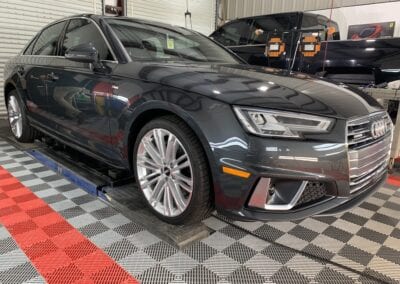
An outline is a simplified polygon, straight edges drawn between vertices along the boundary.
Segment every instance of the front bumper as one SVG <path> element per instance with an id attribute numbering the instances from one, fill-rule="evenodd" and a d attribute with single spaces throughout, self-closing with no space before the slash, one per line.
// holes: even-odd
<path id="1" fill-rule="evenodd" d="M 214 152 L 221 166 L 228 166 L 247 171 L 251 173 L 251 177 L 247 179 L 240 178 L 225 174 L 220 175 L 219 192 L 216 196 L 216 204 L 217 210 L 225 215 L 241 220 L 276 220 L 281 221 L 301 219 L 315 215 L 322 215 L 335 214 L 349 209 L 357 205 L 382 186 L 388 174 L 386 169 L 391 141 L 391 136 L 389 131 L 386 136 L 382 137 L 370 145 L 359 149 L 350 148 L 347 144 L 334 141 L 330 143 L 312 142 L 312 140 L 290 140 L 261 138 L 249 135 L 246 143 L 234 143 L 235 151 L 230 147 L 214 148 Z M 261 195 L 257 195 L 257 188 L 264 179 L 269 179 L 274 186 L 278 184 L 275 191 L 279 193 L 279 182 L 287 183 L 280 192 L 297 191 L 303 184 L 323 184 L 325 192 L 323 197 L 316 197 L 300 204 L 291 204 L 294 206 L 262 206 L 271 198 Z M 337 128 L 347 127 L 337 122 Z M 342 139 L 346 141 L 345 137 L 336 136 L 336 140 Z M 239 144 L 244 150 L 237 149 Z M 257 202 L 253 201 L 258 198 Z"/>

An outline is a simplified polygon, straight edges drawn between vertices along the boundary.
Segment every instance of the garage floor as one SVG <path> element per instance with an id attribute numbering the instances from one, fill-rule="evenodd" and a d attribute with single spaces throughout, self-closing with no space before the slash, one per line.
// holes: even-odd
<path id="1" fill-rule="evenodd" d="M 247 223 L 233 222 L 216 215 L 204 221 L 207 226 L 216 232 L 182 250 L 173 247 L 104 202 L 69 182 L 5 140 L 0 140 L 0 283 L 71 283 L 75 281 L 83 283 L 134 283 L 138 281 L 144 283 L 293 283 L 400 283 L 400 190 L 395 186 L 387 185 L 357 208 L 340 216 L 311 218 L 296 222 L 253 222 Z"/>

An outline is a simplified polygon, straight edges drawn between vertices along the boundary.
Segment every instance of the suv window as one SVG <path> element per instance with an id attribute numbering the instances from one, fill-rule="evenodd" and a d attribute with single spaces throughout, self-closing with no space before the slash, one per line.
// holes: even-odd
<path id="1" fill-rule="evenodd" d="M 250 38 L 250 43 L 255 44 L 266 44 L 269 38 L 269 34 L 275 31 L 279 32 L 288 31 L 292 29 L 296 26 L 297 18 L 296 14 L 292 14 L 290 15 L 274 15 L 264 16 L 259 18 L 255 18 L 252 28 Z"/>
<path id="2" fill-rule="evenodd" d="M 38 38 L 35 43 L 32 52 L 33 55 L 56 55 L 57 51 L 57 47 L 59 39 L 66 22 L 64 20 L 63 22 L 57 23 L 43 30 Z"/>
<path id="3" fill-rule="evenodd" d="M 252 22 L 251 20 L 241 20 L 230 23 L 223 26 L 213 33 L 211 36 L 213 39 L 226 46 L 230 46 L 243 45 L 247 44 Z"/>
<path id="4" fill-rule="evenodd" d="M 329 26 L 335 28 L 336 33 L 335 38 L 336 36 L 335 40 L 340 38 L 338 26 L 336 22 L 332 21 L 325 17 L 320 15 L 315 15 L 305 14 L 303 15 L 302 24 L 302 29 L 325 29 Z M 322 40 L 326 40 L 328 35 L 324 32 L 320 32 L 319 35 L 321 39 Z M 328 36 L 328 40 L 331 40 L 333 38 L 329 37 Z"/>
<path id="5" fill-rule="evenodd" d="M 99 54 L 100 60 L 113 60 L 113 57 L 105 41 L 101 35 L 97 27 L 90 20 L 84 19 L 72 19 L 69 23 L 64 37 L 62 46 L 61 51 L 61 55 L 64 56 L 66 51 L 70 48 L 75 46 L 87 43 L 92 43 L 96 48 Z"/>

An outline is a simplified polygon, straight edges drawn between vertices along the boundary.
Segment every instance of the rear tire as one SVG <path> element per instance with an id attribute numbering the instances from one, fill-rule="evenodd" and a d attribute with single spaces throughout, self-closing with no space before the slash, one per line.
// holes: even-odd
<path id="1" fill-rule="evenodd" d="M 25 108 L 20 97 L 15 89 L 9 92 L 7 103 L 8 119 L 11 131 L 13 135 L 18 142 L 27 143 L 32 143 L 35 138 L 35 131 L 30 125 L 26 115 Z"/>
<path id="2" fill-rule="evenodd" d="M 199 222 L 211 214 L 210 181 L 208 164 L 202 147 L 193 131 L 181 120 L 174 116 L 164 116 L 148 122 L 140 131 L 134 145 L 133 158 L 133 164 L 137 183 L 151 211 L 162 220 L 172 224 L 187 224 Z"/>

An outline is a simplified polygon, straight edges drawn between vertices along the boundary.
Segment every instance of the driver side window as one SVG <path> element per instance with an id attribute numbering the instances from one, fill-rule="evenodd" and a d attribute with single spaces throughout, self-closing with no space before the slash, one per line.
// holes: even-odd
<path id="1" fill-rule="evenodd" d="M 66 51 L 70 48 L 79 45 L 87 43 L 92 43 L 96 48 L 99 54 L 100 60 L 114 60 L 112 55 L 106 43 L 94 23 L 86 19 L 72 19 L 69 23 L 64 37 L 63 42 L 61 49 L 61 55 L 64 56 Z"/>

